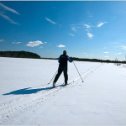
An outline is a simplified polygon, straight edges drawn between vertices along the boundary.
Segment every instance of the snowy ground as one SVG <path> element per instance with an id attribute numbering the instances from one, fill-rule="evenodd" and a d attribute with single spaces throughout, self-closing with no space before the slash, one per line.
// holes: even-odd
<path id="1" fill-rule="evenodd" d="M 75 62 L 84 80 L 83 84 L 73 64 L 74 63 L 69 63 L 69 85 L 65 87 L 60 86 L 63 82 L 63 75 L 57 83 L 57 87 L 53 89 L 51 88 L 52 84 L 48 84 L 48 83 L 55 73 L 58 65 L 57 61 L 49 60 L 22 59 L 10 58 L 0 58 L 0 125 L 24 125 L 51 126 L 58 125 L 56 126 L 65 125 L 77 126 L 81 125 L 85 126 L 89 125 L 96 126 L 115 126 L 119 126 L 123 125 L 126 126 L 126 71 L 126 65 L 117 66 L 114 64 L 97 63 L 81 62 Z"/>

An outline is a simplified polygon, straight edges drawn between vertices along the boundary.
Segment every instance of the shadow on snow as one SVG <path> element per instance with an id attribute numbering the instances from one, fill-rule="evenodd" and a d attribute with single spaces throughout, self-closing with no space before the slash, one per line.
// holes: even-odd
<path id="1" fill-rule="evenodd" d="M 52 89 L 54 87 L 47 87 L 34 89 L 30 89 L 32 88 L 30 87 L 21 89 L 13 91 L 12 91 L 8 93 L 2 94 L 5 95 L 21 95 L 30 94 L 37 93 L 41 91 L 48 90 Z"/>

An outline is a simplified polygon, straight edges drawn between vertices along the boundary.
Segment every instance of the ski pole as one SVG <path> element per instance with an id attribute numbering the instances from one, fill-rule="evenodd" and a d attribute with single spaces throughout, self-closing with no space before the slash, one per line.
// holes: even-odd
<path id="1" fill-rule="evenodd" d="M 48 83 L 49 85 L 51 82 L 54 78 L 57 72 L 57 70 L 51 79 Z"/>
<path id="2" fill-rule="evenodd" d="M 73 60 L 73 63 L 80 77 L 82 81 L 82 84 L 84 82 L 82 77 L 79 71 L 78 70 L 77 66 L 75 64 Z"/>

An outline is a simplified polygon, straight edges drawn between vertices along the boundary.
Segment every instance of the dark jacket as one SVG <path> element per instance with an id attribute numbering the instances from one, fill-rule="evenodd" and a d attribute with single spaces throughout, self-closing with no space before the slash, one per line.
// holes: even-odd
<path id="1" fill-rule="evenodd" d="M 60 67 L 67 67 L 67 61 L 72 62 L 72 58 L 71 58 L 68 56 L 63 54 L 61 55 L 60 55 L 59 59 L 58 59 Z"/>

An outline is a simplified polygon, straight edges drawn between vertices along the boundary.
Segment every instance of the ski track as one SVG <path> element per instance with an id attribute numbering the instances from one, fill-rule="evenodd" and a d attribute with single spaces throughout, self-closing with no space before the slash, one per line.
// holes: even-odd
<path id="1" fill-rule="evenodd" d="M 35 109 L 45 102 L 47 101 L 50 96 L 56 95 L 59 91 L 64 89 L 67 87 L 63 87 L 59 86 L 58 87 L 48 90 L 46 90 L 36 94 L 30 94 L 27 96 L 20 96 L 14 99 L 7 102 L 5 102 L 1 104 L 0 105 L 0 124 L 6 124 L 8 120 L 12 119 L 16 116 L 22 112 L 27 112 L 32 109 L 34 110 Z M 95 66 L 90 67 L 87 71 L 82 74 L 82 77 L 84 80 L 88 78 L 88 76 L 94 73 L 97 69 L 103 65 L 103 62 L 102 64 Z M 79 84 L 78 83 L 74 83 L 80 80 L 80 77 L 77 77 L 77 78 L 69 82 L 69 84 L 71 84 L 66 86 L 68 87 L 70 86 L 70 88 L 75 86 Z"/>

